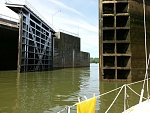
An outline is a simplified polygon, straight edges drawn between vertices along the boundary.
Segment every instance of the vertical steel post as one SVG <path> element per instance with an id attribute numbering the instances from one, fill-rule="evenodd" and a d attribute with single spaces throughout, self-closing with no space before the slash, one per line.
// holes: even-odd
<path id="1" fill-rule="evenodd" d="M 20 71 L 21 67 L 20 68 L 21 61 L 21 51 L 22 45 L 21 47 L 22 43 L 21 45 L 22 41 L 21 42 L 22 36 L 21 38 L 22 31 L 22 20 L 23 16 L 22 15 L 22 11 L 20 11 L 19 16 L 20 23 L 19 26 L 19 31 L 18 44 L 18 55 L 17 68 L 17 72 L 20 73 L 21 69 Z"/>

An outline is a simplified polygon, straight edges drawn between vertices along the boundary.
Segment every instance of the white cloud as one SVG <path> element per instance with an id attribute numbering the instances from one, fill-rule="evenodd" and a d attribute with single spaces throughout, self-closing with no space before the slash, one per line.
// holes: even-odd
<path id="1" fill-rule="evenodd" d="M 75 34 L 79 34 L 79 35 L 81 39 L 81 51 L 90 52 L 92 57 L 98 57 L 98 39 L 98 25 L 95 25 L 95 26 L 91 24 L 85 20 L 84 21 L 83 16 L 77 15 L 76 16 L 72 13 L 69 13 L 69 14 L 65 12 L 65 9 L 70 10 L 68 11 L 76 12 L 76 10 L 71 8 L 68 6 L 57 0 L 48 0 L 54 4 L 50 4 L 54 7 L 48 6 L 51 7 L 48 11 L 50 12 L 51 10 L 51 15 L 50 13 L 49 16 L 47 12 L 43 13 L 45 12 L 42 13 L 45 18 L 50 21 L 51 24 L 52 20 L 52 13 L 55 12 L 56 12 L 61 9 L 63 11 L 58 13 L 54 16 L 53 17 L 53 24 L 55 28 L 55 30 L 61 29 L 69 32 L 69 33 L 71 32 Z M 55 8 L 57 9 L 52 9 Z M 57 11 L 54 11 L 55 10 Z"/>
<path id="2" fill-rule="evenodd" d="M 93 57 L 98 57 L 99 52 L 98 47 L 98 42 L 99 44 L 98 37 L 98 26 L 94 26 L 81 19 L 78 20 L 70 17 L 67 18 L 63 17 L 65 18 L 61 18 L 58 16 L 56 17 L 55 18 L 54 25 L 56 28 L 57 29 L 62 29 L 66 31 L 73 32 L 71 33 L 79 34 L 79 36 L 81 39 L 81 51 L 90 52 L 92 58 Z"/>
<path id="3" fill-rule="evenodd" d="M 61 2 L 57 0 L 44 0 L 47 2 L 45 2 L 34 0 L 30 1 L 27 1 L 32 5 L 33 5 L 38 12 L 40 12 L 44 18 L 52 24 L 52 14 L 53 14 L 59 10 L 63 10 L 62 11 L 53 16 L 53 24 L 56 29 L 62 29 L 79 35 L 81 39 L 81 51 L 90 52 L 92 58 L 93 57 L 98 57 L 98 41 L 98 21 L 97 19 L 97 24 L 92 24 L 94 23 L 92 22 L 89 23 L 89 22 L 88 18 L 90 18 L 90 16 L 88 17 L 83 16 L 83 14 L 75 9 L 74 9 L 68 5 Z M 17 18 L 18 16 L 17 14 L 5 7 L 5 5 L 0 2 L 0 13 L 4 12 L 6 14 L 10 16 L 15 17 Z M 10 0 L 13 1 L 17 2 L 20 0 Z M 67 12 L 68 10 L 69 12 L 69 13 Z M 1 0 L 3 1 L 5 0 Z M 92 4 L 94 4 L 93 2 Z M 2 6 L 4 7 L 1 7 Z"/>
<path id="4" fill-rule="evenodd" d="M 82 14 L 78 11 L 68 6 L 61 2 L 57 0 L 48 0 L 53 3 L 54 3 L 54 4 L 59 6 L 63 8 L 71 11 L 81 16 L 83 16 L 83 14 Z"/>

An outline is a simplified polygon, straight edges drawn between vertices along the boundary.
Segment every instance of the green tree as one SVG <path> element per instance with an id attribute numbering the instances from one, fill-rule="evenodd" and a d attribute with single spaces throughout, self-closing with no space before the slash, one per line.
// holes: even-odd
<path id="1" fill-rule="evenodd" d="M 90 58 L 90 63 L 99 63 L 99 58 Z"/>

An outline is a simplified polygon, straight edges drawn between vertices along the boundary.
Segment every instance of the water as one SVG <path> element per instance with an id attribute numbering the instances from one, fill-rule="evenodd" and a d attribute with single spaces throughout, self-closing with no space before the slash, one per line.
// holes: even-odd
<path id="1" fill-rule="evenodd" d="M 17 72 L 15 71 L 1 71 L 0 74 L 0 113 L 56 113 L 64 108 L 68 105 L 69 106 L 73 105 L 78 102 L 78 98 L 79 96 L 81 100 L 85 100 L 84 97 L 85 96 L 88 98 L 92 97 L 95 92 L 96 96 L 100 94 L 118 87 L 122 85 L 123 84 L 122 82 L 118 83 L 112 82 L 103 82 L 99 83 L 98 66 L 98 64 L 91 64 L 91 66 L 90 67 L 82 68 L 77 68 L 73 69 L 71 68 L 67 69 L 63 69 L 51 71 L 43 72 L 34 72 L 17 74 Z M 96 106 L 96 113 L 104 113 L 111 103 L 115 97 L 118 91 L 115 91 L 115 92 L 97 99 Z M 123 109 L 123 92 L 116 102 L 114 106 L 111 110 L 110 113 L 118 113 L 122 111 Z M 130 97 L 127 99 L 129 100 L 133 103 L 137 103 L 139 98 L 138 96 L 133 95 L 129 92 Z M 141 87 L 141 85 L 137 86 L 131 86 L 139 91 Z M 71 113 L 76 113 L 76 107 L 71 108 Z M 132 105 L 129 101 L 127 105 Z M 63 112 L 61 113 L 66 113 L 66 110 Z M 135 97 L 134 99 L 131 97 Z"/>

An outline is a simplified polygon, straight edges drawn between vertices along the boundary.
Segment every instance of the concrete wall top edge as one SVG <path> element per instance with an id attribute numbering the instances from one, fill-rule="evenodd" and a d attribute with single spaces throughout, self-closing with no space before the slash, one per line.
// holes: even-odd
<path id="1" fill-rule="evenodd" d="M 59 33 L 61 34 L 68 35 L 72 37 L 80 39 L 80 37 L 75 36 L 68 33 L 62 32 Z"/>
<path id="2" fill-rule="evenodd" d="M 90 54 L 89 52 L 80 51 L 81 53 Z"/>

